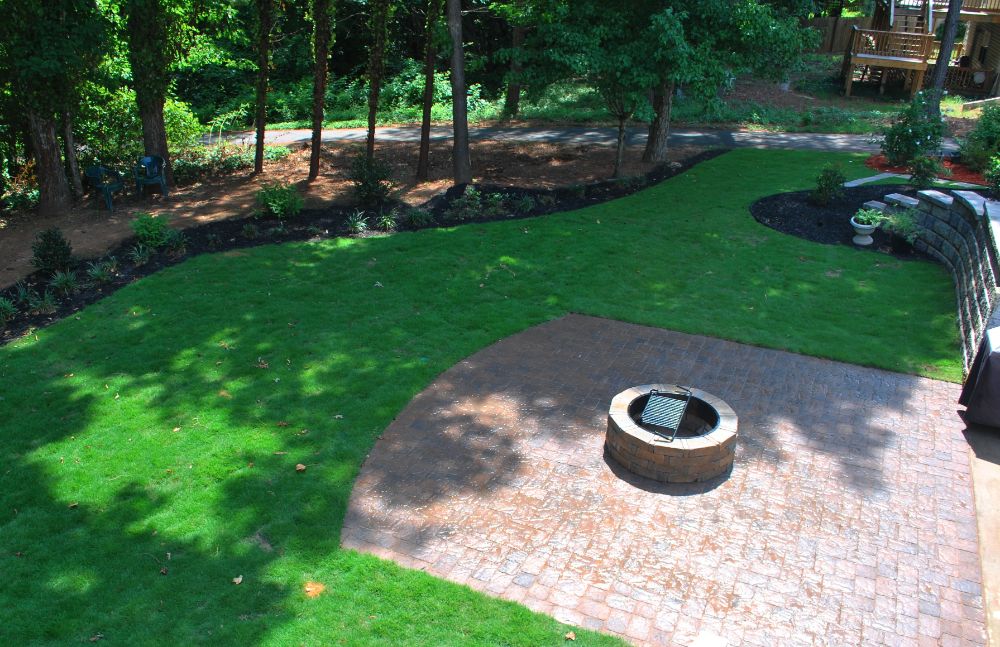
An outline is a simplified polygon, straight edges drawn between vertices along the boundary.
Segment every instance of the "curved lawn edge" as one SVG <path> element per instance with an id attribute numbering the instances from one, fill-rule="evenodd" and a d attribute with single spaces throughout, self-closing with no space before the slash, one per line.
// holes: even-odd
<path id="1" fill-rule="evenodd" d="M 951 281 L 935 266 L 919 263 L 884 266 L 869 253 L 824 249 L 767 230 L 747 217 L 746 207 L 760 192 L 806 187 L 830 155 L 736 150 L 630 198 L 548 218 L 477 225 L 381 238 L 263 246 L 239 252 L 199 256 L 134 284 L 37 334 L 0 348 L 0 419 L 15 421 L 1 432 L 9 467 L 0 477 L 5 516 L 0 529 L 7 554 L 0 597 L 11 611 L 7 633 L 38 642 L 133 634 L 136 644 L 171 638 L 286 644 L 342 635 L 361 643 L 398 638 L 400 642 L 445 644 L 557 642 L 555 621 L 506 605 L 338 548 L 338 537 L 354 478 L 374 440 L 412 398 L 448 367 L 497 340 L 570 311 L 822 355 L 946 372 L 955 362 L 956 350 L 937 337 L 953 328 Z M 310 580 L 326 585 L 325 594 L 309 599 L 302 591 Z"/>

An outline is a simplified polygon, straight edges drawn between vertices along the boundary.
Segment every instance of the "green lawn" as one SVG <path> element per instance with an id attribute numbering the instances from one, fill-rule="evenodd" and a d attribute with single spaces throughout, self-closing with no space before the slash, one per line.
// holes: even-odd
<path id="1" fill-rule="evenodd" d="M 830 158 L 842 159 L 852 177 L 868 174 L 859 157 L 743 150 L 726 154 L 656 187 L 619 201 L 557 216 L 365 239 L 289 244 L 198 257 L 138 282 L 28 339 L 0 349 L 0 573 L 0 644 L 79 643 L 99 634 L 117 644 L 290 644 L 558 645 L 567 628 L 542 615 L 377 559 L 338 549 L 338 533 L 353 481 L 374 439 L 407 402 L 444 369 L 495 340 L 570 311 L 594 314 L 953 380 L 960 378 L 952 282 L 942 267 L 847 248 L 815 245 L 759 226 L 747 213 L 751 200 L 775 192 L 807 188 Z M 577 630 L 577 644 L 617 644 L 615 640 Z M 302 592 L 307 580 L 325 584 L 326 592 L 312 600 Z"/>

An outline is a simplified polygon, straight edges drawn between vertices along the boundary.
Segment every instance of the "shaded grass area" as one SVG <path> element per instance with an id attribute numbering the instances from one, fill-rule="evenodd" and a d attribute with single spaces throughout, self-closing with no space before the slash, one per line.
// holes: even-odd
<path id="1" fill-rule="evenodd" d="M 562 644 L 566 626 L 517 606 L 338 546 L 339 531 L 352 483 L 375 438 L 408 401 L 443 370 L 491 342 L 570 311 L 598 315 L 951 379 L 960 378 L 952 283 L 942 267 L 802 241 L 759 226 L 748 213 L 749 203 L 765 194 L 809 188 L 829 154 L 741 150 L 719 157 L 658 186 L 614 202 L 553 216 L 363 239 L 268 246 L 195 258 L 137 283 L 32 337 L 0 349 L 0 420 L 4 471 L 0 475 L 0 599 L 6 611 L 0 639 L 4 644 L 59 644 L 101 637 L 130 643 L 520 645 Z M 838 156 L 852 178 L 866 174 L 862 156 Z M 617 644 L 617 640 L 577 630 L 577 644 Z M 320 582 L 327 590 L 314 599 L 305 596 L 306 582 Z"/>

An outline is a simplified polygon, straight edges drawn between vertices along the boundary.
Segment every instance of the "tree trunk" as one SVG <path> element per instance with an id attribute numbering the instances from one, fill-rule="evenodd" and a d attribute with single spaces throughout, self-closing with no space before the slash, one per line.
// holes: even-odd
<path id="1" fill-rule="evenodd" d="M 662 81 L 658 87 L 654 89 L 652 104 L 655 116 L 649 128 L 648 137 L 642 160 L 646 162 L 663 162 L 667 160 L 670 123 L 675 82 Z"/>
<path id="2" fill-rule="evenodd" d="M 938 55 L 927 96 L 928 104 L 928 111 L 932 117 L 940 118 L 940 103 L 943 95 L 944 83 L 954 45 L 958 22 L 962 4 L 962 0 L 949 0 L 948 9 L 944 25 L 943 33 Z"/>
<path id="3" fill-rule="evenodd" d="M 616 151 L 615 157 L 613 177 L 617 179 L 621 177 L 622 165 L 624 151 L 625 137 L 625 127 L 626 119 L 623 117 L 619 117 L 618 122 L 618 127 Z"/>
<path id="4" fill-rule="evenodd" d="M 366 154 L 369 159 L 374 158 L 375 142 L 375 131 L 381 86 L 384 67 L 384 54 L 386 35 L 386 26 L 388 10 L 388 0 L 377 0 L 372 4 L 371 28 L 373 39 L 370 53 L 368 74 L 369 78 L 368 115 L 368 127 L 366 147 Z"/>
<path id="5" fill-rule="evenodd" d="M 39 203 L 39 213 L 44 216 L 57 215 L 71 208 L 71 195 L 62 163 L 56 131 L 56 124 L 53 118 L 43 116 L 33 112 L 28 112 L 28 120 L 32 145 L 36 162 L 36 171 L 38 179 L 40 196 Z"/>
<path id="6" fill-rule="evenodd" d="M 519 76 L 522 70 L 520 59 L 520 50 L 525 39 L 526 27 L 522 26 L 514 26 L 512 36 L 512 55 L 503 113 L 506 118 L 515 118 L 519 112 L 519 105 L 521 94 L 521 85 Z"/>
<path id="7" fill-rule="evenodd" d="M 142 124 L 144 151 L 147 156 L 160 156 L 165 162 L 164 169 L 167 185 L 173 185 L 173 179 L 167 142 L 164 118 L 164 105 L 165 101 L 163 96 L 150 96 L 151 93 L 137 91 L 137 99 Z"/>
<path id="8" fill-rule="evenodd" d="M 270 55 L 270 36 L 273 25 L 273 0 L 256 0 L 256 6 L 258 22 L 257 26 L 258 48 L 257 54 L 258 70 L 256 84 L 256 100 L 255 123 L 256 132 L 254 166 L 254 174 L 261 174 L 263 169 L 268 81 Z"/>
<path id="9" fill-rule="evenodd" d="M 324 115 L 324 105 L 327 79 L 330 38 L 331 34 L 330 23 L 330 6 L 331 0 L 314 0 L 313 5 L 314 31 L 314 79 L 312 117 L 312 132 L 310 165 L 308 179 L 313 180 L 318 177 L 322 138 L 322 131 Z"/>
<path id="10" fill-rule="evenodd" d="M 84 192 L 83 190 L 82 179 L 77 158 L 72 116 L 68 109 L 64 109 L 63 114 L 63 120 L 64 134 L 63 140 L 64 146 L 64 153 L 68 174 L 70 178 L 74 194 L 77 199 L 82 199 Z"/>
<path id="11" fill-rule="evenodd" d="M 448 27 L 452 42 L 452 55 L 451 59 L 452 71 L 451 77 L 453 108 L 453 130 L 454 134 L 453 157 L 454 184 L 459 185 L 472 182 L 471 159 L 469 146 L 466 84 L 464 70 L 464 52 L 462 38 L 462 21 L 461 0 L 447 0 L 447 15 Z"/>
<path id="12" fill-rule="evenodd" d="M 429 155 L 431 116 L 434 93 L 434 78 L 436 54 L 434 39 L 434 28 L 437 23 L 441 8 L 441 0 L 428 0 L 425 30 L 425 51 L 424 68 L 425 84 L 423 96 L 423 108 L 419 154 L 416 175 L 416 181 L 421 182 L 427 181 L 429 174 Z"/>

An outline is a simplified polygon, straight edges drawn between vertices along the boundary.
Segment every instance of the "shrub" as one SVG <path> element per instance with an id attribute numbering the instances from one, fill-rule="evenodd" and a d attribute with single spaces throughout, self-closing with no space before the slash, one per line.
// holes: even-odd
<path id="1" fill-rule="evenodd" d="M 452 200 L 447 210 L 446 215 L 449 220 L 464 221 L 478 216 L 483 210 L 482 197 L 480 191 L 473 186 L 470 185 L 465 188 L 463 195 Z"/>
<path id="2" fill-rule="evenodd" d="M 843 198 L 844 194 L 844 183 L 846 178 L 839 164 L 829 164 L 823 168 L 816 180 L 817 184 L 816 187 L 810 195 L 810 201 L 817 205 L 824 206 L 833 201 Z"/>
<path id="3" fill-rule="evenodd" d="M 942 119 L 933 117 L 928 113 L 928 103 L 922 92 L 918 93 L 911 103 L 902 110 L 885 133 L 881 148 L 889 162 L 896 165 L 907 165 L 917 157 L 936 152 L 940 149 L 945 127 Z"/>
<path id="4" fill-rule="evenodd" d="M 396 213 L 394 209 L 393 211 L 380 213 L 376 219 L 376 227 L 379 229 L 387 232 L 395 230 L 397 225 Z"/>
<path id="5" fill-rule="evenodd" d="M 29 304 L 33 298 L 37 298 L 37 294 L 30 288 L 21 281 L 18 281 L 14 286 L 14 292 L 17 303 L 24 305 Z"/>
<path id="6" fill-rule="evenodd" d="M 886 217 L 882 212 L 877 209 L 859 209 L 853 216 L 854 220 L 859 224 L 864 225 L 873 225 L 877 226 L 884 221 Z"/>
<path id="7" fill-rule="evenodd" d="M 407 222 L 411 227 L 418 228 L 425 227 L 433 224 L 435 220 L 433 214 L 428 210 L 417 208 L 408 208 L 401 216 L 397 216 L 397 222 Z"/>
<path id="8" fill-rule="evenodd" d="M 256 195 L 256 200 L 260 210 L 259 215 L 271 216 L 281 219 L 292 217 L 301 212 L 305 202 L 293 184 L 279 182 L 265 183 Z"/>
<path id="9" fill-rule="evenodd" d="M 985 178 L 993 192 L 994 196 L 1000 196 L 1000 155 L 999 155 L 992 158 L 986 171 L 985 172 Z"/>
<path id="10" fill-rule="evenodd" d="M 137 244 L 129 251 L 128 255 L 131 262 L 138 267 L 146 264 L 150 260 L 151 254 L 150 248 L 142 244 Z"/>
<path id="11" fill-rule="evenodd" d="M 14 303 L 9 299 L 4 297 L 0 297 L 0 324 L 5 324 L 17 314 L 17 309 Z"/>
<path id="12" fill-rule="evenodd" d="M 360 235 L 366 232 L 368 228 L 368 221 L 363 212 L 359 210 L 354 212 L 347 218 L 346 223 L 347 228 L 353 235 Z"/>
<path id="13" fill-rule="evenodd" d="M 176 256 L 182 255 L 186 252 L 187 238 L 184 233 L 173 229 L 169 229 L 167 238 L 164 243 L 164 247 L 167 252 Z"/>
<path id="14" fill-rule="evenodd" d="M 535 199 L 530 195 L 525 194 L 520 196 L 512 201 L 512 207 L 517 214 L 525 215 L 533 211 L 536 205 Z"/>
<path id="15" fill-rule="evenodd" d="M 130 225 L 140 244 L 152 249 L 158 249 L 162 247 L 169 241 L 172 234 L 166 216 L 155 216 L 149 213 L 142 212 L 138 214 L 136 218 L 130 223 Z"/>
<path id="16" fill-rule="evenodd" d="M 917 239 L 923 228 L 917 224 L 917 218 L 919 213 L 912 209 L 906 209 L 904 210 L 891 212 L 883 215 L 882 225 L 884 229 L 905 240 L 912 245 Z"/>
<path id="17" fill-rule="evenodd" d="M 925 155 L 914 158 L 909 165 L 910 176 L 909 183 L 920 189 L 925 189 L 931 187 L 939 174 L 949 173 L 937 158 Z"/>
<path id="18" fill-rule="evenodd" d="M 4 207 L 13 211 L 18 211 L 23 210 L 27 211 L 35 209 L 38 204 L 40 196 L 40 192 L 37 186 L 31 185 L 17 184 L 9 188 L 7 192 L 2 194 L 2 201 Z"/>
<path id="19" fill-rule="evenodd" d="M 56 298 L 50 290 L 46 290 L 41 297 L 37 297 L 30 305 L 31 312 L 35 314 L 51 314 L 56 312 L 58 304 Z"/>
<path id="20" fill-rule="evenodd" d="M 487 193 L 483 198 L 481 202 L 482 206 L 482 214 L 487 217 L 496 217 L 505 214 L 507 211 L 504 206 L 504 200 L 505 196 L 501 193 Z"/>
<path id="21" fill-rule="evenodd" d="M 222 243 L 221 237 L 217 234 L 213 233 L 209 233 L 205 235 L 205 239 L 206 245 L 210 248 L 216 248 Z"/>
<path id="22" fill-rule="evenodd" d="M 376 158 L 369 158 L 363 154 L 358 156 L 352 161 L 351 170 L 348 175 L 349 179 L 354 183 L 355 194 L 362 205 L 378 207 L 383 204 L 387 199 L 392 188 L 391 171 L 387 164 Z"/>
<path id="23" fill-rule="evenodd" d="M 975 128 L 963 142 L 960 147 L 960 153 L 963 164 L 975 170 L 980 171 L 987 169 L 992 158 L 1000 153 L 1000 106 L 990 105 L 984 108 Z"/>
<path id="24" fill-rule="evenodd" d="M 33 254 L 31 262 L 33 266 L 47 274 L 51 275 L 58 271 L 65 271 L 72 265 L 72 249 L 59 228 L 50 228 L 39 233 L 32 247 Z"/>
<path id="25" fill-rule="evenodd" d="M 253 168 L 254 158 L 253 148 L 245 147 L 238 147 L 226 144 L 211 147 L 197 146 L 177 155 L 172 161 L 172 165 L 175 182 L 180 185 L 188 184 L 209 176 Z"/>
<path id="26" fill-rule="evenodd" d="M 260 230 L 254 223 L 248 223 L 243 226 L 242 231 L 243 236 L 248 239 L 252 240 L 258 238 L 260 235 Z"/>
<path id="27" fill-rule="evenodd" d="M 115 270 L 113 264 L 108 260 L 103 262 L 93 262 L 89 264 L 86 270 L 86 274 L 89 280 L 98 284 L 110 282 L 114 277 Z"/>
<path id="28" fill-rule="evenodd" d="M 79 287 L 77 278 L 75 272 L 71 271 L 59 271 L 54 274 L 50 280 L 49 285 L 54 291 L 63 295 L 67 296 L 77 291 Z"/>

